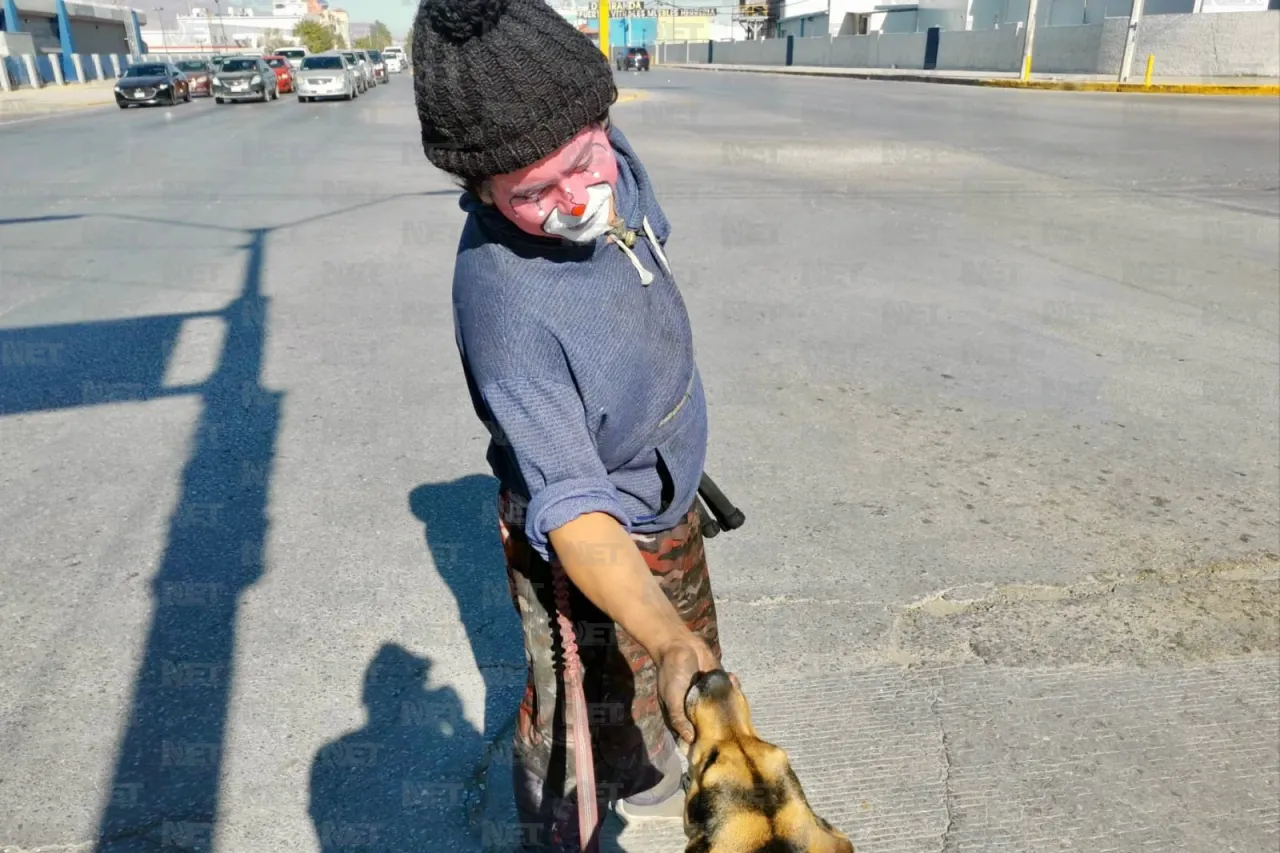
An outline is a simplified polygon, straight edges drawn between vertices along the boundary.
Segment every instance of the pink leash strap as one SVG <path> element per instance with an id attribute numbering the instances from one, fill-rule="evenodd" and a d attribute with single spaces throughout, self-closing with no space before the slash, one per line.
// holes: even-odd
<path id="1" fill-rule="evenodd" d="M 599 820 L 597 810 L 596 785 L 587 710 L 582 684 L 582 668 L 570 614 L 569 580 L 558 563 L 553 569 L 557 617 L 563 643 L 566 694 L 565 701 L 573 739 L 581 850 L 585 853 L 595 853 L 598 847 L 596 831 Z"/>

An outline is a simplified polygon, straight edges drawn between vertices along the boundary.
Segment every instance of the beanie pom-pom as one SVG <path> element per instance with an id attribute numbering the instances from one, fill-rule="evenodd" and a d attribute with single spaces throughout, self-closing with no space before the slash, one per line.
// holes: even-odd
<path id="1" fill-rule="evenodd" d="M 446 39 L 461 43 L 482 35 L 495 26 L 507 8 L 507 0 L 426 0 L 422 8 L 423 15 L 431 29 Z"/>

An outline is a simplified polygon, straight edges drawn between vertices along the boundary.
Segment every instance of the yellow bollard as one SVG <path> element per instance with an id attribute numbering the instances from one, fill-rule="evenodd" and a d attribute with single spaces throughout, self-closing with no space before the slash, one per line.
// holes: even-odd
<path id="1" fill-rule="evenodd" d="M 1153 54 L 1148 56 L 1144 81 L 1144 87 L 1150 87 L 1152 79 L 1155 58 Z"/>
<path id="2" fill-rule="evenodd" d="M 599 0 L 598 5 L 598 33 L 600 48 L 607 59 L 612 63 L 612 57 L 609 42 L 609 33 L 610 13 L 609 0 Z"/>
<path id="3" fill-rule="evenodd" d="M 1030 78 L 1031 66 L 1031 56 L 1026 56 L 1024 60 L 1022 74 L 1022 80 L 1027 82 Z"/>

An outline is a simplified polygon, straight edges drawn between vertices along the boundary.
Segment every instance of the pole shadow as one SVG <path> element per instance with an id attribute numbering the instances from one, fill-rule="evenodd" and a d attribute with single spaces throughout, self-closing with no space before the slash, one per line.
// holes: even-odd
<path id="1" fill-rule="evenodd" d="M 98 826 L 94 853 L 130 853 L 172 847 L 195 853 L 211 852 L 218 819 L 226 724 L 234 672 L 234 642 L 239 597 L 263 576 L 269 486 L 284 394 L 266 390 L 261 382 L 268 330 L 268 300 L 262 289 L 267 239 L 273 233 L 401 198 L 457 196 L 457 190 L 397 193 L 266 228 L 249 229 L 121 214 L 78 214 L 0 219 L 0 227 L 34 226 L 96 217 L 243 235 L 245 267 L 238 296 L 220 311 L 0 330 L 0 416 L 184 395 L 200 397 L 202 408 L 167 531 L 165 549 L 152 584 L 153 609 Z M 212 375 L 200 385 L 164 387 L 163 376 L 184 320 L 216 316 L 224 322 L 224 342 Z"/>
<path id="2" fill-rule="evenodd" d="M 190 851 L 210 851 L 218 810 L 224 732 L 233 673 L 235 620 L 240 595 L 262 576 L 266 528 L 267 483 L 275 449 L 282 395 L 264 390 L 260 381 L 265 346 L 267 301 L 260 290 L 266 230 L 251 231 L 242 293 L 222 312 L 227 330 L 217 367 L 202 389 L 203 407 L 176 508 L 170 520 L 166 551 L 152 585 L 155 607 L 120 746 L 109 801 L 101 817 L 97 853 L 137 850 L 140 844 L 181 847 Z"/>

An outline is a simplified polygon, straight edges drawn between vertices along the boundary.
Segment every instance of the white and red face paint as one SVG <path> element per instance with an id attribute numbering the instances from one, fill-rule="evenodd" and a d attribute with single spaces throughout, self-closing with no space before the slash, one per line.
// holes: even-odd
<path id="1" fill-rule="evenodd" d="M 489 182 L 494 205 L 520 229 L 534 236 L 558 236 L 577 242 L 590 242 L 607 228 L 611 211 L 612 194 L 618 178 L 617 162 L 605 130 L 599 125 L 590 125 L 552 154 L 521 170 L 493 177 Z"/>

